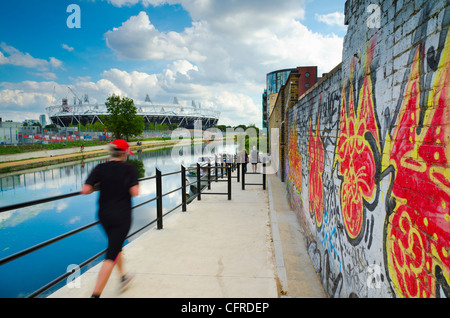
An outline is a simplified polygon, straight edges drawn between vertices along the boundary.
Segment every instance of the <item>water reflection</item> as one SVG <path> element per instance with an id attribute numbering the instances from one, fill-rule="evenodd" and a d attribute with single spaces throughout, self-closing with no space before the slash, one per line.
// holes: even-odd
<path id="1" fill-rule="evenodd" d="M 0 214 L 0 259 L 65 233 L 96 221 L 98 193 L 87 196 L 79 196 L 6 212 Z M 106 247 L 106 237 L 99 226 L 90 229 L 11 262 L 0 267 L 0 297 L 25 297 L 47 283 L 64 273 L 70 264 L 79 264 Z M 105 162 L 107 157 L 94 160 L 50 167 L 8 176 L 0 177 L 0 206 L 4 206 L 80 191 L 89 173 L 100 163 Z M 196 157 L 191 155 L 173 160 L 173 149 L 162 150 L 138 153 L 131 158 L 142 160 L 145 177 L 155 176 L 157 166 L 164 173 L 179 171 L 181 163 L 188 165 L 196 161 Z M 132 233 L 156 218 L 156 201 L 133 210 Z M 140 195 L 133 199 L 133 206 L 149 200 L 156 196 L 156 183 L 153 179 L 140 182 Z M 163 177 L 163 194 L 181 186 L 181 174 Z M 164 197 L 163 203 L 165 213 L 181 203 L 181 190 Z M 217 148 L 218 153 L 225 150 Z"/>

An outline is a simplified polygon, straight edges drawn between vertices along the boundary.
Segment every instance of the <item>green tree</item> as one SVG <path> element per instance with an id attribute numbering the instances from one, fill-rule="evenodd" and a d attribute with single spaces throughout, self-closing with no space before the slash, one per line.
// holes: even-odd
<path id="1" fill-rule="evenodd" d="M 133 100 L 127 97 L 121 98 L 118 96 L 113 95 L 107 99 L 106 105 L 109 115 L 106 125 L 109 131 L 114 133 L 115 138 L 122 138 L 128 141 L 131 136 L 136 136 L 142 134 L 144 127 L 144 121 L 142 117 L 137 116 L 137 110 Z"/>
<path id="2" fill-rule="evenodd" d="M 101 131 L 102 132 L 104 130 L 104 126 L 101 122 L 97 121 L 93 124 L 93 129 L 97 131 Z"/>
<path id="3" fill-rule="evenodd" d="M 216 128 L 223 132 L 226 132 L 227 128 L 231 128 L 231 126 L 221 125 L 216 125 L 215 128 Z"/>

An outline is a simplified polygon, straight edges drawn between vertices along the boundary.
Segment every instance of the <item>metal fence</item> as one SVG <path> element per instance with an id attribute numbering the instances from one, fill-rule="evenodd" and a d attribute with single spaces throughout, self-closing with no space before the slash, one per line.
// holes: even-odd
<path id="1" fill-rule="evenodd" d="M 266 189 L 266 163 L 263 162 L 263 173 L 250 173 L 246 172 L 245 165 L 240 163 L 232 162 L 218 164 L 216 160 L 215 165 L 197 163 L 196 167 L 187 168 L 182 165 L 180 170 L 164 174 L 157 167 L 155 176 L 139 179 L 140 182 L 156 179 L 156 196 L 131 208 L 134 209 L 156 201 L 156 219 L 145 225 L 136 231 L 128 235 L 127 239 L 136 235 L 156 223 L 157 229 L 163 229 L 163 221 L 164 217 L 181 207 L 183 213 L 187 211 L 188 199 L 185 191 L 188 186 L 197 184 L 197 192 L 188 200 L 194 200 L 196 197 L 199 202 L 203 195 L 227 195 L 229 201 L 232 199 L 232 178 L 236 178 L 238 183 L 240 180 L 240 171 L 241 175 L 242 190 L 245 190 L 245 185 L 262 185 L 264 190 Z M 0 260 L 0 266 L 4 265 L 10 262 L 69 237 L 93 227 L 100 223 L 96 221 L 26 249 L 6 257 Z M 45 292 L 82 268 L 96 260 L 107 252 L 105 249 L 85 261 L 76 268 L 63 274 L 39 289 L 27 296 L 27 298 L 33 298 L 38 296 Z M 0 208 L 0 213 L 54 201 L 61 200 L 81 195 L 81 192 L 77 192 L 6 206 Z M 167 212 L 163 214 L 163 197 L 178 191 L 182 191 L 182 202 Z M 169 191 L 165 193 L 162 192 L 163 177 L 180 174 L 181 180 L 181 187 Z M 211 182 L 227 182 L 227 191 L 222 193 L 218 192 L 206 192 L 202 193 L 206 188 L 211 189 Z M 262 174 L 262 183 L 246 183 L 245 178 L 246 174 Z M 188 183 L 186 177 L 186 173 L 190 171 L 196 171 L 196 180 L 192 182 Z M 232 171 L 237 170 L 237 177 L 232 177 Z M 202 176 L 202 170 L 206 169 L 207 173 Z M 225 175 L 228 177 L 223 181 Z M 95 191 L 100 190 L 96 187 Z M 212 171 L 215 172 L 213 176 Z"/>
<path id="2" fill-rule="evenodd" d="M 194 199 L 201 200 L 202 191 L 206 188 L 201 186 L 202 181 L 205 181 L 201 176 L 201 169 L 207 169 L 211 172 L 211 166 L 197 164 L 196 168 L 188 168 L 181 166 L 181 170 L 164 174 L 157 167 L 155 176 L 139 179 L 140 182 L 156 179 L 156 196 L 149 200 L 132 207 L 134 209 L 150 203 L 156 201 L 157 212 L 156 219 L 147 224 L 136 231 L 128 235 L 127 239 L 141 232 L 156 223 L 158 229 L 163 229 L 163 218 L 181 207 L 183 212 L 187 212 L 187 205 L 186 188 L 197 183 L 198 192 L 189 199 Z M 0 260 L 0 266 L 4 265 L 10 262 L 50 245 L 100 224 L 96 221 L 31 247 L 6 257 Z M 85 261 L 77 268 L 65 273 L 34 292 L 26 297 L 33 298 L 38 296 L 43 293 L 74 273 L 97 259 L 107 252 L 105 249 Z M 0 213 L 54 201 L 61 200 L 81 195 L 81 192 L 76 192 L 22 203 L 0 207 Z M 174 207 L 169 211 L 163 214 L 163 197 L 178 191 L 182 191 L 182 203 Z M 177 174 L 181 174 L 181 187 L 162 193 L 162 186 L 164 177 Z M 231 200 L 231 165 L 226 167 L 228 176 L 228 193 L 207 193 L 210 194 L 224 194 L 228 195 L 228 199 Z M 197 179 L 193 182 L 187 183 L 186 172 L 192 170 L 197 170 Z M 209 172 L 207 180 L 209 190 L 210 188 L 210 182 L 220 180 L 213 180 Z"/>

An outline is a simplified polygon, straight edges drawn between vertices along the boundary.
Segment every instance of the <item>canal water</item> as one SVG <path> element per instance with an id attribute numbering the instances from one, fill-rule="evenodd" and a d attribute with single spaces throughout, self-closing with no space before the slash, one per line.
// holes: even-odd
<path id="1" fill-rule="evenodd" d="M 96 221 L 98 192 L 87 196 L 79 196 L 24 208 L 0 213 L 0 260 L 28 248 Z M 107 242 L 106 236 L 99 225 L 89 229 L 15 260 L 0 267 L 0 298 L 20 298 L 25 297 L 106 248 Z M 0 177 L 0 207 L 70 193 L 79 192 L 87 177 L 95 166 L 107 160 L 107 157 L 94 160 L 63 165 L 51 166 L 41 169 Z M 176 150 L 171 149 L 143 152 L 129 158 L 142 160 L 144 171 L 142 177 L 155 176 L 157 166 L 163 173 L 181 171 L 181 164 L 188 166 L 197 161 L 198 151 L 195 155 L 193 147 L 188 150 L 184 147 Z M 130 234 L 156 219 L 156 201 L 133 210 L 133 222 Z M 140 195 L 133 199 L 133 206 L 156 197 L 156 184 L 154 179 L 140 182 Z M 181 186 L 181 174 L 162 177 L 163 194 Z M 181 191 L 177 191 L 164 197 L 163 202 L 164 212 L 169 211 L 181 203 Z M 234 153 L 234 149 L 219 146 L 211 150 L 217 153 Z M 46 296 L 69 281 L 65 280 L 55 287 L 41 296 Z M 82 273 L 103 260 L 101 256 L 95 263 L 82 269 Z"/>

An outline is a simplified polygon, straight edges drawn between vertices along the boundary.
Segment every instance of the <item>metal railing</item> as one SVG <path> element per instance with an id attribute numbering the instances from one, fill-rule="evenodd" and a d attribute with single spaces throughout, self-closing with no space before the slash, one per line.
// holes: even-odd
<path id="1" fill-rule="evenodd" d="M 233 164 L 228 164 L 224 165 L 222 162 L 219 167 L 216 161 L 215 163 L 215 167 L 210 165 L 212 164 L 208 163 L 206 168 L 208 171 L 207 176 L 208 186 L 208 190 L 212 189 L 211 188 L 211 180 L 212 175 L 211 174 L 211 170 L 214 169 L 215 171 L 215 182 L 227 182 L 228 186 L 227 188 L 227 192 L 217 193 L 219 192 L 206 192 L 203 194 L 212 195 L 228 195 L 228 200 L 232 200 L 232 189 L 231 184 Z M 227 175 L 227 179 L 225 180 L 219 180 L 219 172 L 220 170 L 220 175 L 222 179 L 225 174 Z M 201 201 L 201 197 L 200 195 L 200 199 Z"/>
<path id="2" fill-rule="evenodd" d="M 208 185 L 208 189 L 211 189 L 211 181 L 219 182 L 217 173 L 219 168 L 217 165 L 213 166 L 209 164 L 201 165 L 198 162 L 196 168 L 187 168 L 182 165 L 181 170 L 164 174 L 160 169 L 156 168 L 156 176 L 139 179 L 140 182 L 156 179 L 156 196 L 151 199 L 133 206 L 132 210 L 150 203 L 156 200 L 156 219 L 147 224 L 136 231 L 128 235 L 127 239 L 141 232 L 156 223 L 159 230 L 163 229 L 163 218 L 174 211 L 181 207 L 183 212 L 187 212 L 187 200 L 185 191 L 187 187 L 197 183 L 198 192 L 191 197 L 194 199 L 201 200 L 202 191 L 205 189 L 201 184 L 205 179 L 201 177 L 201 169 L 208 169 L 207 179 Z M 0 260 L 0 266 L 4 265 L 8 263 L 52 244 L 86 230 L 99 224 L 100 222 L 96 221 L 31 247 L 6 257 Z M 34 292 L 27 296 L 27 298 L 33 298 L 38 296 L 97 259 L 106 253 L 106 248 L 81 264 L 76 268 L 65 273 Z M 40 204 L 69 198 L 81 195 L 80 192 L 67 194 L 11 205 L 0 208 L 0 213 L 12 210 L 23 208 Z M 182 190 L 182 202 L 178 205 L 167 212 L 163 214 L 163 197 Z M 181 174 L 181 187 L 162 193 L 162 180 L 165 176 Z M 231 165 L 226 165 L 226 170 L 228 186 L 228 191 L 224 193 L 203 193 L 214 195 L 228 195 L 228 200 L 231 200 Z M 196 181 L 187 183 L 186 172 L 197 170 L 197 176 Z M 216 169 L 215 180 L 211 178 L 211 169 Z M 221 166 L 223 179 L 223 165 Z M 98 191 L 98 189 L 93 190 Z"/>
<path id="3" fill-rule="evenodd" d="M 245 186 L 248 185 L 262 185 L 264 191 L 265 189 L 266 191 L 266 162 L 265 158 L 263 158 L 262 167 L 262 172 L 255 172 L 249 173 L 251 172 L 246 172 L 247 167 L 245 166 L 248 164 L 241 164 L 241 168 L 242 174 L 241 172 L 242 178 L 241 182 L 242 188 L 242 190 L 245 190 Z M 245 178 L 246 174 L 255 175 L 262 175 L 262 183 L 246 183 Z"/>

